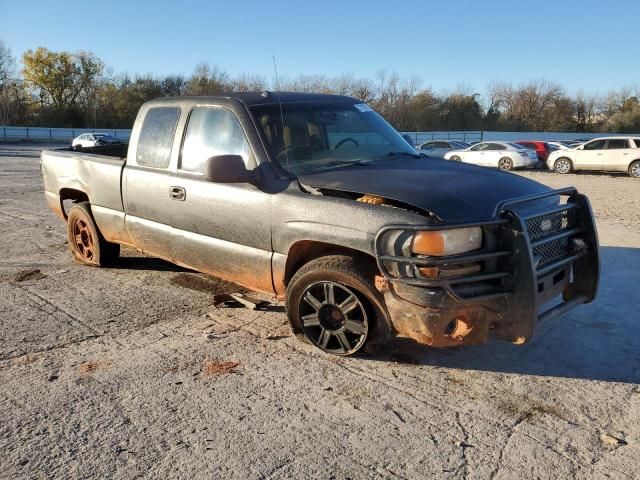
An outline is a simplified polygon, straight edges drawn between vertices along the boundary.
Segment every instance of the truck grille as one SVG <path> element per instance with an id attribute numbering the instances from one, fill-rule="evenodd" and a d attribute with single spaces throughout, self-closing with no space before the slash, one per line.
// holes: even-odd
<path id="1" fill-rule="evenodd" d="M 566 209 L 560 211 L 528 219 L 526 222 L 527 231 L 531 240 L 536 240 L 542 237 L 558 232 L 563 229 L 571 227 L 570 209 Z"/>
<path id="2" fill-rule="evenodd" d="M 570 249 L 569 238 L 565 236 L 561 238 L 551 239 L 547 242 L 541 241 L 537 241 L 574 227 L 575 219 L 571 208 L 531 218 L 526 220 L 526 226 L 529 237 L 534 244 L 533 249 L 534 258 L 538 267 L 542 266 L 566 256 L 570 254 Z"/>

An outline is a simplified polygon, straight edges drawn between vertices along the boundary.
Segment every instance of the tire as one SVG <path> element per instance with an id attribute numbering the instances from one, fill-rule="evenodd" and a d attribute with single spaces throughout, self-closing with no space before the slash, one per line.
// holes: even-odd
<path id="1" fill-rule="evenodd" d="M 120 245 L 106 241 L 96 226 L 91 213 L 89 202 L 82 202 L 75 205 L 70 209 L 67 221 L 67 233 L 70 248 L 76 260 L 86 265 L 103 267 L 113 264 L 119 256 L 120 250 Z"/>
<path id="2" fill-rule="evenodd" d="M 374 287 L 375 270 L 369 263 L 357 257 L 338 255 L 329 255 L 311 261 L 300 268 L 289 282 L 287 290 L 287 312 L 293 331 L 303 340 L 314 345 L 327 353 L 341 356 L 352 355 L 365 347 L 368 351 L 374 351 L 376 342 L 387 340 L 389 331 L 383 297 Z"/>
<path id="3" fill-rule="evenodd" d="M 562 157 L 557 159 L 554 163 L 553 169 L 556 173 L 563 174 L 567 174 L 572 172 L 573 168 L 571 160 L 565 157 Z"/>
<path id="4" fill-rule="evenodd" d="M 450 156 L 450 161 L 459 162 L 461 162 L 461 158 L 459 156 L 455 155 L 451 157 Z"/>
<path id="5" fill-rule="evenodd" d="M 79 144 L 77 144 L 72 147 L 73 150 L 78 152 L 82 151 L 82 146 Z"/>
<path id="6" fill-rule="evenodd" d="M 513 161 L 511 158 L 507 157 L 503 157 L 499 160 L 498 164 L 498 168 L 501 170 L 509 171 L 513 169 Z"/>
<path id="7" fill-rule="evenodd" d="M 639 178 L 640 180 L 640 160 L 638 160 L 633 162 L 630 166 L 628 171 L 630 176 L 633 178 Z"/>

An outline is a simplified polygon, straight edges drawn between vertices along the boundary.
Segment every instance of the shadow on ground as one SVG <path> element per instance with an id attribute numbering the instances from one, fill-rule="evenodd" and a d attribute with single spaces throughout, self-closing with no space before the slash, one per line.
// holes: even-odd
<path id="1" fill-rule="evenodd" d="M 485 345 L 450 349 L 432 349 L 404 339 L 398 339 L 392 343 L 390 353 L 378 359 L 457 369 L 491 371 L 498 372 L 640 384 L 640 306 L 638 302 L 640 290 L 640 248 L 601 247 L 601 278 L 597 299 L 590 304 L 580 306 L 563 316 L 539 325 L 536 334 L 530 343 L 520 346 L 494 340 Z"/>
<path id="2" fill-rule="evenodd" d="M 591 304 L 580 306 L 563 316 L 541 324 L 531 342 L 521 347 L 494 340 L 485 345 L 448 349 L 432 349 L 404 339 L 396 339 L 390 346 L 390 352 L 373 358 L 374 361 L 393 361 L 457 369 L 492 371 L 496 372 L 632 383 L 640 384 L 640 306 L 638 302 L 640 287 L 640 248 L 601 247 L 601 278 L 598 296 Z M 155 258 L 137 257 L 122 257 L 116 268 L 139 270 L 154 270 L 178 272 L 171 280 L 172 285 L 212 294 L 246 292 L 243 287 L 212 277 L 206 276 Z"/>

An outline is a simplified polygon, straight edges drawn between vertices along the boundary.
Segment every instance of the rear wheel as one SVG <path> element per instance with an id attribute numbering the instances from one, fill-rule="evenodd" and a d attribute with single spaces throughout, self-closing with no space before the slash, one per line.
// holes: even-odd
<path id="1" fill-rule="evenodd" d="M 451 161 L 460 162 L 461 160 L 461 158 L 459 156 L 455 155 L 451 157 L 450 158 Z"/>
<path id="2" fill-rule="evenodd" d="M 629 170 L 629 175 L 634 178 L 640 178 L 640 161 L 635 161 L 630 165 Z"/>
<path id="3" fill-rule="evenodd" d="M 367 268 L 366 263 L 354 257 L 332 255 L 313 260 L 302 267 L 292 278 L 287 289 L 287 310 L 290 322 L 295 333 L 327 353 L 344 356 L 356 353 L 373 337 L 379 337 L 381 327 L 385 324 L 384 304 L 381 294 L 373 288 L 375 274 L 372 268 Z"/>
<path id="4" fill-rule="evenodd" d="M 92 216 L 89 202 L 82 202 L 75 205 L 70 209 L 67 221 L 67 230 L 69 245 L 74 256 L 79 262 L 93 266 L 105 266 L 113 263 L 119 255 L 120 249 L 119 244 L 107 242 L 97 228 Z"/>
<path id="5" fill-rule="evenodd" d="M 512 170 L 513 168 L 513 162 L 511 158 L 507 157 L 504 157 L 499 160 L 498 167 L 502 170 Z"/>
<path id="6" fill-rule="evenodd" d="M 567 174 L 571 172 L 572 170 L 572 164 L 570 159 L 563 157 L 558 159 L 557 159 L 554 164 L 554 170 L 556 173 L 563 174 Z"/>

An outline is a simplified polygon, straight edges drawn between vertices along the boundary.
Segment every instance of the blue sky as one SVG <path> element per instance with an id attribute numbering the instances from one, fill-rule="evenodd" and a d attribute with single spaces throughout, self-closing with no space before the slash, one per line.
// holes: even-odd
<path id="1" fill-rule="evenodd" d="M 272 55 L 276 55 L 280 76 L 290 78 L 302 74 L 323 73 L 329 75 L 348 73 L 373 78 L 379 70 L 394 71 L 404 77 L 416 75 L 422 78 L 422 86 L 445 92 L 462 85 L 481 92 L 493 80 L 517 83 L 536 78 L 544 78 L 561 83 L 571 94 L 581 89 L 600 94 L 610 89 L 640 84 L 640 1 L 540 0 L 535 2 L 505 1 L 422 1 L 388 2 L 351 0 L 310 2 L 273 0 L 223 2 L 110 0 L 105 2 L 0 0 L 0 37 L 18 58 L 25 50 L 42 46 L 55 50 L 90 50 L 116 72 L 164 74 L 173 73 L 189 74 L 200 61 L 217 65 L 231 74 L 252 73 L 261 75 L 270 80 L 273 76 Z"/>

